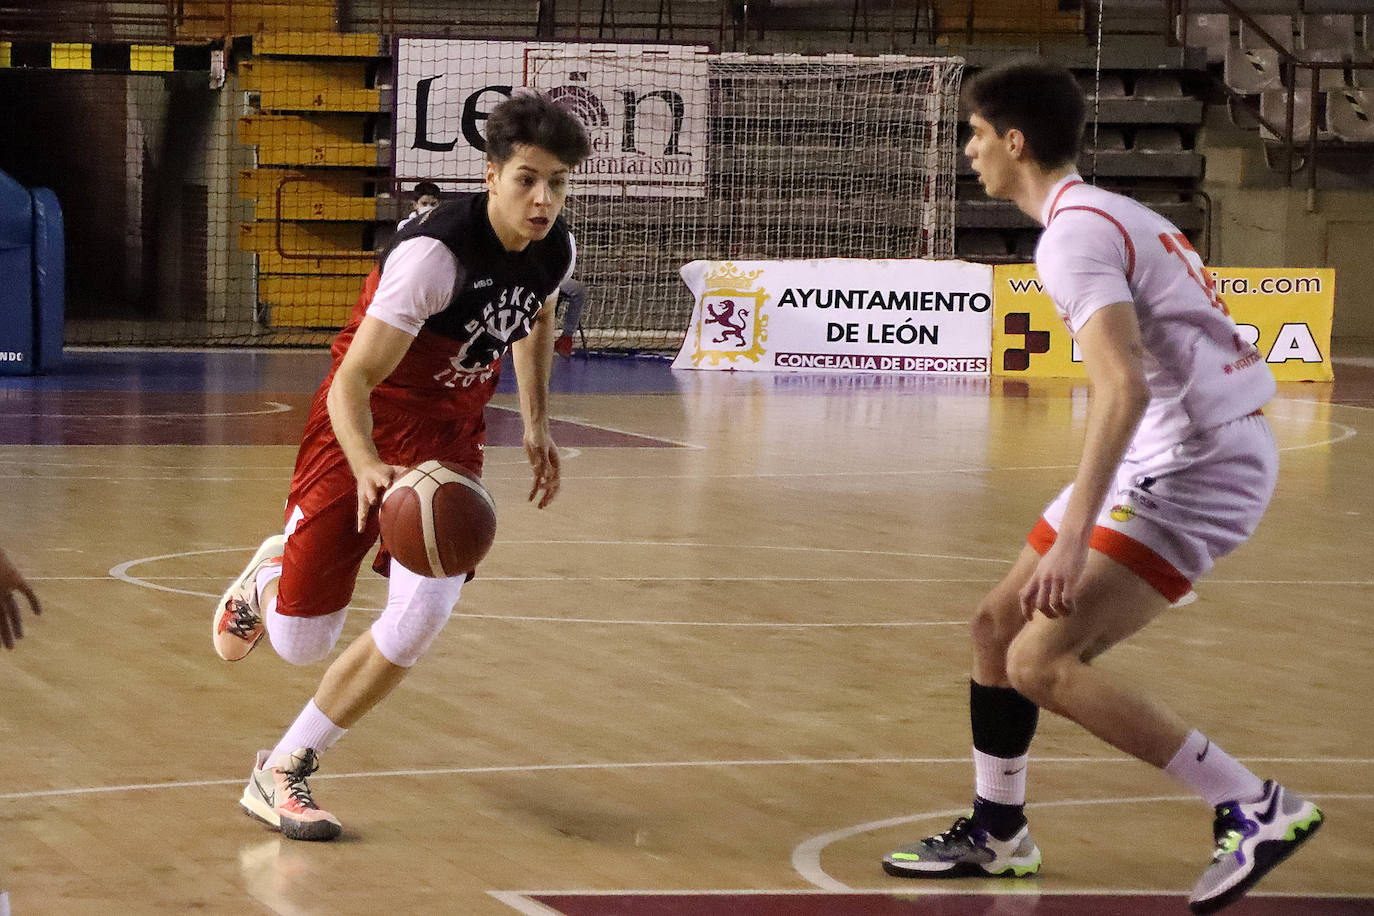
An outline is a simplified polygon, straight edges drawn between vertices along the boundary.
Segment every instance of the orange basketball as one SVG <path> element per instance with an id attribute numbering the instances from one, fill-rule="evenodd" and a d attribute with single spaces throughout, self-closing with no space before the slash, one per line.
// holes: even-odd
<path id="1" fill-rule="evenodd" d="M 494 540 L 496 521 L 494 501 L 475 474 L 453 463 L 431 459 L 397 476 L 383 494 L 380 512 L 382 544 L 398 562 L 408 570 L 425 577 L 449 577 L 471 572 L 488 552 Z"/>

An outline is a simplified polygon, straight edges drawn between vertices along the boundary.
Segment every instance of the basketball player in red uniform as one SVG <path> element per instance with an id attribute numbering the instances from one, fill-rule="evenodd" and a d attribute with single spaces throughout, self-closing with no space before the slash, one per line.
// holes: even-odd
<path id="1" fill-rule="evenodd" d="M 980 603 L 973 620 L 974 663 L 970 697 L 976 793 L 973 811 L 946 831 L 887 855 L 884 870 L 901 877 L 1024 876 L 1038 872 L 1041 858 L 1023 813 L 1028 755 L 1040 707 L 1061 714 L 1113 746 L 1169 773 L 1215 808 L 1215 854 L 1189 899 L 1194 913 L 1211 913 L 1234 901 L 1317 830 L 1323 815 L 1314 805 L 1271 780 L 1262 780 L 1168 708 L 1091 664 L 1092 659 L 1145 626 L 1255 530 L 1274 490 L 1278 464 L 1277 445 L 1261 409 L 1275 393 L 1275 381 L 1257 350 L 1242 339 L 1199 256 L 1175 226 L 1137 202 L 1087 184 L 1075 173 L 1086 106 L 1072 74 L 1058 65 L 1027 61 L 982 73 L 969 87 L 971 137 L 965 151 L 989 196 L 1010 200 L 1045 227 L 1034 255 L 1039 276 L 1079 348 L 1093 389 L 1085 441 L 1076 479 L 1046 508 L 1011 571 Z"/>
<path id="2" fill-rule="evenodd" d="M 332 368 L 313 400 L 290 486 L 284 534 L 268 538 L 214 609 L 213 635 L 216 652 L 228 661 L 244 658 L 265 633 L 281 658 L 299 665 L 324 660 L 339 639 L 362 559 L 380 537 L 376 506 L 398 469 L 436 458 L 455 462 L 481 475 L 485 405 L 495 391 L 501 356 L 510 349 L 519 389 L 524 448 L 534 473 L 529 499 L 543 509 L 557 496 L 560 484 L 559 458 L 549 430 L 548 389 L 557 288 L 573 272 L 576 245 L 561 216 L 571 171 L 589 154 L 589 141 L 579 121 L 540 94 L 521 92 L 495 108 L 486 124 L 486 191 L 458 196 L 408 223 L 385 250 L 347 324 L 332 344 Z M 329 666 L 317 691 L 273 749 L 259 752 L 240 805 L 291 839 L 328 840 L 342 832 L 338 819 L 315 804 L 306 780 L 325 751 L 401 681 L 431 644 L 450 616 L 466 577 L 423 578 L 390 561 L 384 544 L 373 567 L 389 578 L 387 606 L 377 621 Z"/>

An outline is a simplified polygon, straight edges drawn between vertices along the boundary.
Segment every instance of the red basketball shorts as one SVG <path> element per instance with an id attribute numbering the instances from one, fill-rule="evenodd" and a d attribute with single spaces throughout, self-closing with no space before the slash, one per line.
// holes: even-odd
<path id="1" fill-rule="evenodd" d="M 1131 569 L 1172 602 L 1189 592 L 1191 583 L 1211 569 L 1215 560 L 1236 548 L 1253 534 L 1270 500 L 1277 480 L 1278 450 L 1268 420 L 1256 413 L 1205 431 L 1160 454 L 1138 462 L 1123 461 L 1091 534 L 1091 547 Z M 1054 542 L 1072 491 L 1071 484 L 1048 506 L 1027 541 L 1042 556 Z"/>
<path id="2" fill-rule="evenodd" d="M 375 508 L 361 533 L 357 531 L 357 484 L 325 417 L 324 423 L 310 422 L 299 454 L 286 509 L 286 542 L 276 610 L 282 616 L 317 617 L 345 609 L 351 598 L 363 559 L 379 538 L 380 528 Z M 451 461 L 480 474 L 482 469 L 484 426 L 480 407 L 475 415 L 464 420 L 437 422 L 399 411 L 374 411 L 374 437 L 381 459 L 391 464 L 412 466 L 430 458 Z M 385 576 L 390 558 L 383 544 L 372 567 Z"/>

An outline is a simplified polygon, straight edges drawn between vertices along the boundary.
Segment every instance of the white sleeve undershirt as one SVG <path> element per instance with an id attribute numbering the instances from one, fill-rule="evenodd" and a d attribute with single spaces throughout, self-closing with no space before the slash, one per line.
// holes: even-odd
<path id="1" fill-rule="evenodd" d="M 459 267 L 456 257 L 444 243 L 435 238 L 422 236 L 406 240 L 398 244 L 387 259 L 376 294 L 365 313 L 413 336 L 417 335 L 426 320 L 449 305 L 458 279 Z"/>

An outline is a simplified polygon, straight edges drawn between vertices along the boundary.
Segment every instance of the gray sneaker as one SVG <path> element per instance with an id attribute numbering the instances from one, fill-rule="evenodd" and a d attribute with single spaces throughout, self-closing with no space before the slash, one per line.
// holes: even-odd
<path id="1" fill-rule="evenodd" d="M 1322 812 L 1313 804 L 1290 792 L 1273 780 L 1264 782 L 1264 793 L 1258 801 L 1245 803 L 1229 802 L 1217 807 L 1214 825 L 1215 849 L 1211 863 L 1193 890 L 1188 904 L 1195 915 L 1213 913 L 1237 901 L 1266 874 L 1289 856 L 1319 829 L 1324 820 Z"/>
<path id="2" fill-rule="evenodd" d="M 319 808 L 314 801 L 306 779 L 318 768 L 318 756 L 312 748 L 301 748 L 279 760 L 268 761 L 268 751 L 260 751 L 240 802 L 246 813 L 278 830 L 287 838 L 297 840 L 328 841 L 340 835 L 342 826 L 335 816 Z"/>
<path id="3" fill-rule="evenodd" d="M 1006 841 L 997 840 L 967 817 L 959 817 L 949 830 L 893 852 L 884 857 L 883 868 L 888 875 L 910 878 L 999 877 L 1026 877 L 1038 873 L 1042 855 L 1030 837 L 1028 825 L 1023 825 L 1016 835 Z"/>

